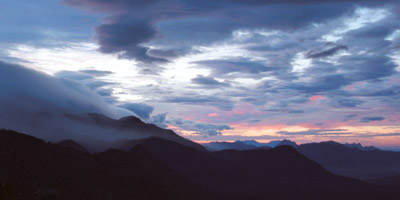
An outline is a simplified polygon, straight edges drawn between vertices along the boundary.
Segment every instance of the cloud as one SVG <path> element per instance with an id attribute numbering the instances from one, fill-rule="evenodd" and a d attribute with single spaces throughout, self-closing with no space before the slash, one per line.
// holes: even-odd
<path id="1" fill-rule="evenodd" d="M 360 122 L 369 123 L 367 122 L 377 121 L 381 121 L 385 119 L 384 117 L 376 116 L 377 117 L 373 116 L 375 117 L 363 117 L 360 121 Z"/>
<path id="2" fill-rule="evenodd" d="M 198 105 L 207 105 L 218 108 L 218 109 L 228 111 L 232 110 L 234 106 L 232 102 L 230 100 L 217 97 L 213 96 L 195 95 L 188 96 L 184 95 L 185 96 L 168 97 L 164 100 L 167 102 L 172 103 L 180 103 Z"/>
<path id="3" fill-rule="evenodd" d="M 321 129 L 323 130 L 316 130 L 302 131 L 294 132 L 282 131 L 276 132 L 279 134 L 293 136 L 309 136 L 307 135 L 316 136 L 324 136 L 341 135 L 351 135 L 352 133 L 347 132 L 343 132 L 347 130 L 341 129 L 329 129 L 325 130 Z"/>
<path id="4" fill-rule="evenodd" d="M 230 85 L 230 84 L 217 81 L 217 80 L 212 77 L 207 77 L 200 75 L 199 75 L 195 78 L 191 79 L 191 82 L 195 84 L 201 85 L 209 87 L 225 87 Z"/>
<path id="5" fill-rule="evenodd" d="M 228 38 L 234 30 L 247 29 L 257 29 L 266 28 L 284 30 L 293 30 L 302 28 L 314 23 L 320 23 L 339 16 L 354 9 L 348 2 L 362 3 L 358 1 L 318 1 L 312 0 L 296 1 L 292 0 L 280 1 L 242 1 L 208 0 L 199 2 L 190 0 L 176 0 L 126 1 L 119 0 L 115 1 L 91 0 L 64 0 L 64 2 L 80 7 L 110 14 L 106 19 L 103 24 L 96 28 L 96 38 L 101 46 L 100 50 L 105 53 L 119 54 L 122 58 L 128 58 L 147 63 L 168 61 L 165 56 L 157 56 L 149 46 L 156 47 L 157 51 L 164 51 L 165 47 L 177 49 L 191 49 L 193 45 L 208 44 Z M 282 10 L 287 10 L 283 14 Z M 309 15 L 310 11 L 314 15 Z"/>
<path id="6" fill-rule="evenodd" d="M 158 131 L 143 131 L 131 129 L 123 129 L 119 127 L 118 123 L 130 123 L 131 119 L 126 117 L 123 121 L 115 121 L 106 117 L 118 118 L 133 115 L 133 111 L 140 116 L 144 118 L 150 118 L 153 108 L 144 104 L 133 103 L 124 105 L 132 111 L 106 103 L 101 97 L 87 87 L 78 82 L 63 78 L 58 78 L 17 65 L 0 62 L 0 129 L 2 128 L 14 130 L 46 140 L 54 142 L 66 139 L 72 139 L 87 146 L 94 151 L 102 151 L 111 147 L 113 142 L 124 139 L 137 139 L 154 136 L 167 138 L 174 141 L 180 142 L 185 141 L 181 138 L 170 134 L 166 135 Z M 212 134 L 212 130 L 223 130 L 227 127 L 220 126 L 208 127 L 204 124 L 194 124 L 193 128 Z M 149 121 L 153 121 L 159 124 L 164 124 L 165 120 L 166 114 L 160 114 L 152 117 Z"/>
<path id="7" fill-rule="evenodd" d="M 133 7 L 131 8 L 137 7 L 142 8 L 140 7 L 151 5 L 161 0 L 108 0 L 65 0 L 63 1 L 73 5 L 86 7 L 97 10 L 100 10 L 112 12 L 119 12 L 127 9 L 128 8 Z"/>
<path id="8" fill-rule="evenodd" d="M 110 130 L 88 124 L 83 120 L 74 120 L 66 116 L 78 116 L 83 117 L 90 113 L 97 113 L 106 115 L 115 118 L 134 114 L 126 109 L 119 108 L 107 103 L 98 95 L 92 90 L 76 81 L 55 77 L 17 65 L 0 62 L 0 128 L 10 129 L 26 133 L 46 140 L 55 141 L 68 138 L 76 139 L 80 141 L 92 141 L 94 138 L 98 140 L 115 140 L 119 138 L 123 138 L 123 134 Z"/>
<path id="9" fill-rule="evenodd" d="M 166 119 L 167 113 L 164 113 L 160 114 L 152 116 L 151 123 L 152 123 L 158 126 L 163 128 L 167 128 L 168 125 L 165 123 Z"/>
<path id="10" fill-rule="evenodd" d="M 149 119 L 152 112 L 153 112 L 154 108 L 148 105 L 141 103 L 127 103 L 129 104 L 125 104 L 118 106 L 124 108 L 125 108 L 131 111 L 136 114 L 136 115 L 142 119 Z"/>
<path id="11" fill-rule="evenodd" d="M 335 54 L 341 50 L 347 50 L 348 48 L 347 46 L 343 45 L 339 45 L 337 46 L 336 46 L 327 50 L 320 52 L 315 53 L 312 51 L 311 51 L 307 54 L 307 58 L 320 58 L 334 55 Z"/>
<path id="12" fill-rule="evenodd" d="M 115 76 L 107 72 L 85 70 L 74 73 L 65 71 L 57 74 L 57 78 L 72 80 L 90 88 L 93 93 L 101 95 L 101 99 L 111 104 L 121 104 L 116 101 L 132 94 L 152 99 L 155 111 L 162 106 L 162 112 L 169 112 L 168 117 L 186 116 L 189 109 L 198 120 L 219 108 L 221 116 L 207 120 L 225 124 L 250 122 L 255 119 L 263 120 L 256 125 L 282 122 L 299 125 L 323 122 L 327 127 L 343 120 L 355 123 L 363 116 L 343 117 L 353 113 L 369 113 L 370 107 L 375 110 L 384 109 L 378 115 L 390 120 L 394 112 L 398 111 L 398 103 L 395 98 L 398 94 L 398 61 L 394 62 L 398 56 L 399 37 L 388 38 L 399 28 L 398 16 L 390 7 L 390 1 L 310 1 L 250 1 L 206 0 L 202 1 L 182 0 L 127 1 L 119 0 L 69 0 L 73 5 L 90 9 L 92 14 L 99 12 L 96 26 L 94 39 L 98 41 L 100 51 L 118 56 L 122 58 L 134 59 L 140 62 L 126 62 L 133 64 L 132 71 L 127 72 L 124 66 L 115 70 Z M 175 70 L 185 68 L 191 75 L 202 74 L 205 76 L 190 77 L 178 74 Z M 246 114 L 232 114 L 233 107 L 246 110 Z M 312 103 L 308 100 L 314 96 L 323 96 L 327 98 Z M 258 113 L 261 108 L 267 109 L 274 108 L 278 112 Z M 158 116 L 165 126 L 165 117 Z M 386 119 L 382 124 L 395 123 Z M 157 117 L 149 115 L 149 122 Z M 139 70 L 148 73 L 138 75 Z M 118 76 L 122 79 L 110 82 Z M 315 116 L 323 117 L 315 121 Z M 159 73 L 162 68 L 166 73 Z"/>
<path id="13" fill-rule="evenodd" d="M 335 74 L 331 75 L 323 75 L 314 77 L 309 83 L 305 83 L 301 82 L 293 83 L 287 86 L 289 88 L 302 91 L 311 94 L 315 94 L 316 92 L 320 92 L 340 89 L 342 87 L 347 85 L 352 82 L 350 81 L 352 80 L 347 79 L 345 75 L 339 74 Z"/>
<path id="14" fill-rule="evenodd" d="M 260 63 L 244 59 L 240 59 L 236 58 L 233 60 L 205 60 L 193 62 L 195 64 L 197 64 L 201 67 L 211 69 L 212 73 L 212 75 L 217 76 L 228 75 L 234 73 L 241 73 L 256 74 L 269 71 L 276 70 L 276 68 L 266 66 L 265 64 Z"/>
<path id="15" fill-rule="evenodd" d="M 77 81 L 83 80 L 95 78 L 92 75 L 80 72 L 72 71 L 58 71 L 54 76 L 61 78 L 64 78 L 72 80 L 79 80 Z"/>
<path id="16" fill-rule="evenodd" d="M 250 119 L 252 120 L 248 120 L 247 123 L 251 125 L 259 122 L 263 120 L 257 119 Z"/>
<path id="17" fill-rule="evenodd" d="M 389 137 L 398 136 L 396 137 L 400 136 L 400 133 L 385 133 L 381 134 L 371 134 L 361 135 L 361 137 L 368 137 L 366 138 L 371 137 Z"/>
<path id="18" fill-rule="evenodd" d="M 96 77 L 100 77 L 112 74 L 114 73 L 110 71 L 100 70 L 80 70 L 77 72 L 85 73 L 83 74 L 88 74 Z"/>
<path id="19" fill-rule="evenodd" d="M 57 78 L 66 79 L 74 81 L 78 81 L 79 83 L 83 84 L 88 87 L 92 90 L 95 91 L 99 89 L 100 88 L 105 89 L 101 87 L 112 85 L 115 84 L 115 83 L 98 79 L 99 77 L 103 77 L 111 74 L 113 73 L 108 71 L 88 70 L 71 71 L 65 70 L 61 70 L 53 75 Z"/>
<path id="20" fill-rule="evenodd" d="M 184 54 L 184 52 L 180 52 L 173 50 L 169 50 L 153 49 L 149 49 L 147 52 L 148 55 L 154 57 L 168 59 L 172 59 Z"/>
<path id="21" fill-rule="evenodd" d="M 266 98 L 260 97 L 248 97 L 244 98 L 241 98 L 240 101 L 250 103 L 250 104 L 258 106 L 265 105 L 267 102 Z"/>
<path id="22" fill-rule="evenodd" d="M 227 125 L 208 124 L 206 123 L 196 122 L 179 118 L 174 118 L 176 119 L 171 119 L 166 122 L 174 126 L 175 126 L 184 131 L 189 131 L 194 132 L 192 133 L 196 135 L 209 136 L 214 136 L 221 135 L 222 131 L 226 130 L 230 130 L 234 129 Z"/>
<path id="23" fill-rule="evenodd" d="M 293 114 L 300 114 L 304 113 L 304 110 L 289 110 L 288 113 Z"/>
<path id="24" fill-rule="evenodd" d="M 31 1 L 27 0 L 21 0 L 17 1 L 3 1 L 0 10 L 1 13 L 8 17 L 2 19 L 1 24 L 2 27 L 6 26 L 7 28 L 0 31 L 1 39 L 0 43 L 2 49 L 9 49 L 11 44 L 21 44 L 28 43 L 32 45 L 43 47 L 56 46 L 61 44 L 67 46 L 68 42 L 83 40 L 89 40 L 93 31 L 86 28 L 95 24 L 97 20 L 97 16 L 92 13 L 78 12 L 75 9 L 61 5 L 59 1 L 44 0 L 37 4 L 31 4 Z M 84 18 L 86 20 L 80 20 Z"/>
<path id="25" fill-rule="evenodd" d="M 343 120 L 345 122 L 349 121 L 353 119 L 359 115 L 356 114 L 349 114 L 351 115 L 346 115 Z"/>
<path id="26" fill-rule="evenodd" d="M 327 100 L 325 100 L 323 101 L 330 105 L 336 107 L 346 107 L 350 108 L 352 107 L 356 107 L 364 103 L 365 101 L 358 99 L 354 98 L 338 97 L 331 97 Z"/>
<path id="27" fill-rule="evenodd" d="M 17 65 L 9 64 L 0 61 L 0 81 L 1 83 L 0 92 L 2 96 L 1 100 L 1 104 L 4 109 L 9 108 L 14 108 L 17 110 L 23 110 L 40 112 L 47 112 L 70 113 L 68 112 L 84 113 L 95 112 L 105 114 L 112 116 L 117 116 L 110 105 L 106 104 L 102 99 L 85 86 L 75 81 L 55 78 L 36 71 L 25 68 Z M 76 79 L 80 79 L 83 77 L 75 77 Z"/>
<path id="28" fill-rule="evenodd" d="M 113 90 L 111 89 L 97 89 L 96 92 L 97 94 L 103 97 L 111 97 L 113 92 Z"/>
<path id="29" fill-rule="evenodd" d="M 96 37 L 100 45 L 100 51 L 104 53 L 118 53 L 121 58 L 135 59 L 146 63 L 157 62 L 167 62 L 166 59 L 149 56 L 146 52 L 150 49 L 141 45 L 141 44 L 155 37 L 156 32 L 150 23 L 146 20 L 142 21 L 130 20 L 136 18 L 133 16 L 128 16 L 122 15 L 120 16 L 115 16 L 111 19 L 112 23 L 102 25 L 96 28 Z"/>
<path id="30" fill-rule="evenodd" d="M 400 86 L 392 86 L 392 87 L 375 91 L 374 92 L 368 91 L 367 94 L 362 94 L 365 96 L 376 96 L 387 97 L 400 95 Z"/>

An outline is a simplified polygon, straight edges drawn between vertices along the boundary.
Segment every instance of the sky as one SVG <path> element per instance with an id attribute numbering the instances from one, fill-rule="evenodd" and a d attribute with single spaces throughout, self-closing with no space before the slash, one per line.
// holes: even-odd
<path id="1" fill-rule="evenodd" d="M 35 0 L 3 0 L 0 9 L 0 58 L 0 66 L 22 66 L 45 74 L 49 79 L 64 80 L 78 84 L 90 93 L 87 98 L 108 109 L 107 113 L 115 118 L 130 115 L 136 115 L 146 122 L 174 130 L 179 134 L 196 142 L 247 140 L 254 139 L 261 142 L 286 138 L 301 143 L 334 140 L 340 142 L 354 142 L 388 148 L 400 148 L 400 28 L 400 1 L 394 0 L 279 0 Z M 24 90 L 36 90 L 28 84 L 21 84 Z M 14 72 L 6 67 L 0 71 L 5 75 Z M 37 95 L 49 95 L 42 92 Z"/>

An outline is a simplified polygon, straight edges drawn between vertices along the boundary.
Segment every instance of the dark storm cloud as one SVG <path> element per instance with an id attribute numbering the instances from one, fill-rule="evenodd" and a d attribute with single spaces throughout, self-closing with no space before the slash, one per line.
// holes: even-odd
<path id="1" fill-rule="evenodd" d="M 141 46 L 140 44 L 150 40 L 156 35 L 156 31 L 149 22 L 145 20 L 130 20 L 131 18 L 135 19 L 134 16 L 116 16 L 109 20 L 114 21 L 108 24 L 104 24 L 96 28 L 96 36 L 100 45 L 100 51 L 104 53 L 120 53 L 119 56 L 123 58 L 134 58 L 139 61 L 146 62 L 166 62 L 167 60 L 162 58 L 158 58 L 149 56 L 147 52 L 149 48 Z"/>
<path id="2" fill-rule="evenodd" d="M 363 117 L 360 121 L 360 122 L 369 123 L 367 122 L 377 121 L 381 121 L 385 119 L 384 117 L 376 116 L 377 117 L 373 116 L 375 117 Z"/>
<path id="3" fill-rule="evenodd" d="M 334 55 L 335 54 L 341 50 L 347 50 L 348 48 L 347 46 L 343 45 L 339 45 L 324 51 L 315 53 L 315 52 L 312 51 L 307 54 L 307 58 L 320 58 Z"/>
<path id="4" fill-rule="evenodd" d="M 230 37 L 233 30 L 249 28 L 268 28 L 284 30 L 292 30 L 305 27 L 312 23 L 319 23 L 340 16 L 353 10 L 354 6 L 350 2 L 363 2 L 358 0 L 338 1 L 328 0 L 324 1 L 310 0 L 295 1 L 291 0 L 279 1 L 275 0 L 267 1 L 246 1 L 238 0 L 234 1 L 218 0 L 195 1 L 191 0 L 168 0 L 164 1 L 156 0 L 147 1 L 99 0 L 64 0 L 64 2 L 77 6 L 109 13 L 112 15 L 103 24 L 96 29 L 96 36 L 100 45 L 100 50 L 105 53 L 116 53 L 125 58 L 135 59 L 144 63 L 159 62 L 167 62 L 167 57 L 158 55 L 145 44 L 150 43 L 162 47 L 169 46 L 175 48 L 187 48 L 197 44 L 209 44 Z M 156 49 L 162 52 L 163 49 Z"/>
<path id="5" fill-rule="evenodd" d="M 141 103 L 128 103 L 130 104 L 125 104 L 118 106 L 124 108 L 125 108 L 131 111 L 136 114 L 136 115 L 142 119 L 149 119 L 152 112 L 153 112 L 154 108 L 151 106 Z"/>

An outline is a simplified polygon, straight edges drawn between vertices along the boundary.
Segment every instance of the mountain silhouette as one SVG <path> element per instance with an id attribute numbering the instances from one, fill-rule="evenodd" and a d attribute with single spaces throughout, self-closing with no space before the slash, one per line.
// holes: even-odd
<path id="1" fill-rule="evenodd" d="M 349 148 L 356 148 L 360 150 L 366 150 L 364 151 L 375 150 L 380 150 L 380 149 L 373 146 L 363 146 L 359 143 L 347 143 L 343 144 L 343 145 Z"/>
<path id="2" fill-rule="evenodd" d="M 253 145 L 251 145 L 240 141 L 236 141 L 234 142 L 216 142 L 204 143 L 203 146 L 212 151 L 218 151 L 228 149 L 245 150 L 254 149 L 258 147 Z"/>
<path id="3" fill-rule="evenodd" d="M 0 130 L 0 178 L 10 185 L 16 199 L 114 199 L 219 199 L 212 192 L 193 184 L 162 162 L 152 157 L 148 151 L 138 146 L 128 152 L 120 150 L 111 149 L 101 153 L 91 154 L 85 153 L 56 144 L 52 144 L 30 136 L 11 131 Z"/>
<path id="4" fill-rule="evenodd" d="M 63 140 L 59 142 L 55 143 L 56 144 L 69 148 L 82 152 L 86 153 L 90 153 L 89 152 L 85 147 L 78 143 L 73 140 L 69 139 L 65 140 Z"/>
<path id="5" fill-rule="evenodd" d="M 297 148 L 302 154 L 319 163 L 327 169 L 335 174 L 353 177 L 359 179 L 370 179 L 400 174 L 400 152 L 396 152 L 376 150 L 360 150 L 358 147 L 350 148 L 342 144 L 331 141 L 329 142 L 313 143 L 300 145 Z"/>
<path id="6" fill-rule="evenodd" d="M 11 189 L 15 199 L 139 199 L 143 200 L 152 199 L 194 199 L 222 199 L 245 200 L 278 199 L 286 200 L 293 199 L 307 200 L 320 199 L 364 199 L 368 200 L 383 199 L 399 199 L 400 193 L 395 187 L 379 186 L 345 177 L 335 175 L 327 171 L 320 165 L 304 156 L 291 146 L 281 146 L 268 150 L 261 149 L 238 151 L 240 150 L 227 150 L 211 152 L 199 150 L 164 138 L 152 137 L 144 139 L 126 141 L 119 149 L 110 149 L 100 153 L 91 154 L 78 151 L 72 148 L 46 142 L 40 139 L 12 131 L 0 130 L 0 179 L 8 184 Z"/>
<path id="7" fill-rule="evenodd" d="M 208 149 L 208 150 L 215 151 L 225 150 L 229 149 L 242 150 L 248 150 L 260 148 L 263 149 L 267 149 L 279 146 L 287 145 L 295 147 L 298 145 L 295 142 L 288 140 L 285 139 L 283 140 L 272 141 L 268 143 L 260 143 L 254 140 L 244 140 L 242 141 L 238 140 L 234 142 L 215 142 L 203 143 L 202 145 Z"/>
<path id="8" fill-rule="evenodd" d="M 121 135 L 124 139 L 110 143 L 106 144 L 97 144 L 97 146 L 104 146 L 115 147 L 120 145 L 124 142 L 130 138 L 145 138 L 154 136 L 177 142 L 186 146 L 194 148 L 200 151 L 206 151 L 205 147 L 199 144 L 193 142 L 176 134 L 174 131 L 166 129 L 161 128 L 153 124 L 149 124 L 144 122 L 138 118 L 134 116 L 130 116 L 121 118 L 117 120 L 113 119 L 101 114 L 94 113 L 90 113 L 86 115 L 75 115 L 69 114 L 64 116 L 68 118 L 82 123 L 92 125 L 90 126 L 100 127 L 116 134 Z M 102 149 L 101 147 L 94 149 Z"/>
<path id="9" fill-rule="evenodd" d="M 367 180 L 372 183 L 377 184 L 388 186 L 395 186 L 399 188 L 400 190 L 400 174 L 398 175 L 390 176 L 378 178 L 377 179 L 373 179 Z"/>
<path id="10" fill-rule="evenodd" d="M 305 157 L 294 148 L 290 146 L 281 146 L 268 150 L 261 149 L 247 150 L 228 150 L 209 152 L 201 152 L 175 142 L 159 138 L 154 137 L 145 139 L 130 141 L 119 147 L 126 150 L 139 145 L 146 149 L 155 157 L 182 174 L 187 178 L 207 189 L 220 192 L 224 196 L 235 197 L 241 199 L 264 199 L 268 198 L 277 199 L 353 199 L 355 196 L 361 199 L 379 199 L 383 197 L 390 199 L 398 194 L 391 189 L 384 189 L 370 185 L 364 182 L 332 174 L 326 170 L 319 164 Z"/>
<path id="11" fill-rule="evenodd" d="M 283 140 L 281 141 L 273 141 L 274 146 L 290 145 L 295 148 L 308 158 L 319 163 L 325 168 L 335 174 L 351 177 L 364 180 L 381 178 L 400 174 L 400 152 L 384 151 L 372 146 L 367 146 L 365 147 L 358 143 L 348 144 L 342 144 L 332 141 L 317 143 L 313 143 L 298 145 L 296 143 L 289 140 Z M 202 144 L 206 147 L 212 150 L 219 150 L 232 149 L 241 150 L 245 149 L 247 150 L 261 148 L 270 143 L 258 143 L 255 141 L 237 141 L 235 142 L 215 142 Z"/>
<path id="12" fill-rule="evenodd" d="M 275 146 L 281 146 L 286 145 L 294 147 L 297 147 L 298 146 L 295 142 L 288 140 L 285 139 L 281 141 Z"/>

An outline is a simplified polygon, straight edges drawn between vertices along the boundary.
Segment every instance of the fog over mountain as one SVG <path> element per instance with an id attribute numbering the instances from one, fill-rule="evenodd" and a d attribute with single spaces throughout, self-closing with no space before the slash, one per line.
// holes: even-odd
<path id="1" fill-rule="evenodd" d="M 93 151 L 103 150 L 108 147 L 112 146 L 112 142 L 123 139 L 136 139 L 146 137 L 155 136 L 164 137 L 191 145 L 193 143 L 182 138 L 171 131 L 159 128 L 154 125 L 148 125 L 136 117 L 134 113 L 126 109 L 113 106 L 107 103 L 95 93 L 87 87 L 78 82 L 73 81 L 61 78 L 56 78 L 34 70 L 17 65 L 0 62 L 0 128 L 10 129 L 26 133 L 39 138 L 55 142 L 67 139 L 73 139 L 88 145 Z M 121 120 L 116 120 L 108 117 L 121 118 Z"/>

